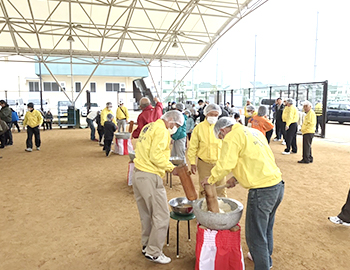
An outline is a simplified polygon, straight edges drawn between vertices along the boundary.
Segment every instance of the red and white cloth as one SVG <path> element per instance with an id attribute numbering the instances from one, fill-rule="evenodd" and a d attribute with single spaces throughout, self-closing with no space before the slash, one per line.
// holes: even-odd
<path id="1" fill-rule="evenodd" d="M 241 246 L 240 229 L 238 231 L 222 230 L 219 231 L 201 228 L 197 224 L 196 247 L 196 263 L 195 270 L 245 270 L 244 259 L 243 254 Z"/>
<path id="2" fill-rule="evenodd" d="M 133 146 L 131 142 L 131 139 L 116 139 L 116 142 L 114 152 L 119 155 L 128 155 L 130 151 L 133 151 Z"/>

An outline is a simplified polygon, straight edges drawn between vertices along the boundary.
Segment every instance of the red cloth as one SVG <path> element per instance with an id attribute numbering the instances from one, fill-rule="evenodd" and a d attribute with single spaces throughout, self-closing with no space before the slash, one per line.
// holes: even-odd
<path id="1" fill-rule="evenodd" d="M 154 107 L 150 105 L 144 109 L 138 117 L 137 122 L 137 128 L 133 131 L 132 136 L 134 138 L 138 138 L 141 131 L 143 127 L 149 123 L 154 122 L 160 118 L 162 116 L 163 112 L 163 105 L 161 102 L 157 102 L 156 106 Z"/>
<path id="2" fill-rule="evenodd" d="M 197 224 L 196 253 L 196 263 L 195 270 L 245 270 L 243 254 L 241 247 L 240 230 L 234 232 L 229 230 L 221 230 L 219 231 L 207 229 L 201 229 Z"/>

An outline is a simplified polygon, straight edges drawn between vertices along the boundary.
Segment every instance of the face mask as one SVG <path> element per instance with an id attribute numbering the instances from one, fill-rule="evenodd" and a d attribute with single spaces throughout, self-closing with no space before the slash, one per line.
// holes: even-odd
<path id="1" fill-rule="evenodd" d="M 112 108 L 112 106 L 108 106 L 108 109 L 111 110 Z"/>
<path id="2" fill-rule="evenodd" d="M 207 120 L 209 124 L 215 124 L 217 122 L 218 118 L 219 117 L 207 117 Z"/>
<path id="3" fill-rule="evenodd" d="M 248 115 L 251 116 L 252 116 L 252 112 L 248 112 Z"/>
<path id="4" fill-rule="evenodd" d="M 176 133 L 178 128 L 177 127 L 175 124 L 173 128 L 168 128 L 168 130 L 171 136 L 172 135 Z"/>
<path id="5" fill-rule="evenodd" d="M 176 108 L 176 105 L 174 105 L 170 106 L 174 109 Z"/>

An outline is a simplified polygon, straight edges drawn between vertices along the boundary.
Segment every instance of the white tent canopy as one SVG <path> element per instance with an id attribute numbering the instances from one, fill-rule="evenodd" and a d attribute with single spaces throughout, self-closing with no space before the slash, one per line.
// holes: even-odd
<path id="1" fill-rule="evenodd" d="M 265 0 L 193 0 L 189 1 L 175 0 L 159 0 L 155 1 L 141 0 L 127 0 L 123 1 L 109 0 L 0 0 L 0 54 L 17 55 L 22 55 L 33 61 L 42 61 L 59 62 L 63 59 L 72 57 L 74 61 L 96 64 L 107 64 L 109 59 L 119 59 L 124 60 L 143 59 L 145 64 L 151 64 L 153 60 L 177 60 L 198 61 L 226 31 L 246 15 L 267 1 Z"/>

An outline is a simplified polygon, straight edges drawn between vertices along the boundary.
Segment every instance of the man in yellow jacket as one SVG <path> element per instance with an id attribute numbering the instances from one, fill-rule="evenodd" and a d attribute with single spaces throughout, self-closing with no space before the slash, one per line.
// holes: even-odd
<path id="1" fill-rule="evenodd" d="M 286 124 L 285 128 L 286 130 L 286 148 L 282 154 L 287 155 L 291 153 L 296 154 L 297 152 L 297 141 L 296 139 L 298 127 L 299 113 L 297 109 L 293 104 L 294 104 L 294 100 L 290 98 L 289 97 L 286 101 L 287 106 L 285 108 L 282 115 L 282 119 Z"/>
<path id="2" fill-rule="evenodd" d="M 321 104 L 321 100 L 317 100 L 317 102 L 315 106 L 315 114 L 317 118 L 316 127 L 316 128 L 315 132 L 318 133 L 318 131 L 319 125 L 321 130 L 322 130 L 322 124 L 321 126 L 322 121 L 323 107 L 322 102 Z"/>
<path id="3" fill-rule="evenodd" d="M 219 138 L 223 140 L 221 153 L 220 157 L 215 166 L 211 171 L 211 176 L 202 182 L 203 186 L 207 184 L 215 184 L 232 171 L 234 177 L 230 178 L 227 182 L 231 188 L 235 186 L 237 182 L 249 191 L 246 210 L 246 219 L 245 223 L 246 239 L 256 270 L 269 270 L 272 266 L 272 261 L 271 257 L 273 249 L 273 228 L 276 211 L 283 198 L 284 192 L 284 184 L 281 173 L 275 162 L 274 156 L 270 148 L 264 135 L 259 131 L 239 124 L 235 124 L 233 119 L 228 117 L 224 117 L 219 119 L 214 128 L 215 135 Z"/>
<path id="4" fill-rule="evenodd" d="M 124 105 L 123 101 L 120 101 L 120 104 L 117 109 L 116 114 L 118 128 L 118 132 L 126 132 L 126 123 L 127 123 L 129 119 L 129 115 L 128 110 Z"/>
<path id="5" fill-rule="evenodd" d="M 303 105 L 303 108 L 306 114 L 302 125 L 301 130 L 303 137 L 303 159 L 297 162 L 306 164 L 311 163 L 313 162 L 312 151 L 311 146 L 315 131 L 316 123 L 316 117 L 315 112 L 311 109 L 312 105 L 309 101 L 305 101 Z"/>
<path id="6" fill-rule="evenodd" d="M 33 144 L 32 139 L 34 133 L 36 149 L 40 150 L 41 141 L 40 138 L 40 132 L 39 128 L 42 123 L 43 123 L 43 119 L 42 115 L 39 111 L 34 109 L 34 104 L 30 102 L 27 105 L 28 110 L 25 115 L 23 122 L 23 125 L 24 129 L 27 125 L 27 134 L 26 147 L 25 151 L 30 152 L 32 152 Z"/>
<path id="7" fill-rule="evenodd" d="M 220 155 L 222 141 L 216 138 L 214 134 L 214 126 L 218 119 L 221 114 L 221 107 L 215 104 L 210 104 L 205 107 L 204 112 L 205 117 L 204 121 L 200 123 L 194 128 L 191 136 L 190 145 L 187 153 L 191 166 L 191 171 L 194 175 L 198 168 L 199 180 L 199 196 L 202 197 L 204 196 L 200 192 L 204 190 L 201 184 L 202 180 L 210 176 L 210 171 L 215 165 Z M 221 189 L 217 196 L 221 197 L 226 197 L 226 189 Z M 216 184 L 219 185 L 225 184 L 224 178 Z M 196 158 L 198 158 L 197 165 L 196 164 Z"/>
<path id="8" fill-rule="evenodd" d="M 173 172 L 176 176 L 176 170 L 173 164 L 169 161 L 170 157 L 170 135 L 174 134 L 179 127 L 183 125 L 184 121 L 184 116 L 178 111 L 174 110 L 166 113 L 159 119 L 144 126 L 140 133 L 136 146 L 134 162 L 135 166 L 133 182 L 133 186 L 134 194 L 138 208 L 142 227 L 142 233 L 141 237 L 142 247 L 142 252 L 148 260 L 157 263 L 166 264 L 171 262 L 171 259 L 163 254 L 162 250 L 166 238 L 169 222 L 169 212 L 167 202 L 167 197 L 162 178 L 166 172 Z"/>
<path id="9" fill-rule="evenodd" d="M 245 124 L 246 127 L 248 124 L 249 119 L 253 116 L 248 112 L 247 107 L 251 105 L 251 103 L 250 99 L 247 99 L 246 104 L 244 107 Z"/>
<path id="10" fill-rule="evenodd" d="M 113 106 L 112 107 L 112 102 L 107 102 L 106 105 L 106 107 L 102 110 L 100 114 L 101 126 L 100 133 L 103 138 L 103 142 L 102 140 L 99 144 L 102 146 L 104 145 L 104 124 L 107 120 L 107 116 L 108 114 L 112 114 L 113 115 L 113 119 L 112 122 L 117 125 L 116 121 L 115 120 L 114 114 L 112 110 Z"/>

